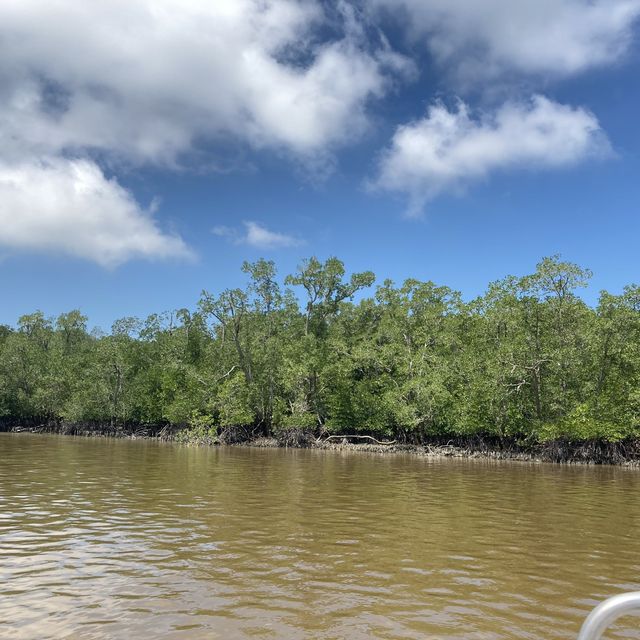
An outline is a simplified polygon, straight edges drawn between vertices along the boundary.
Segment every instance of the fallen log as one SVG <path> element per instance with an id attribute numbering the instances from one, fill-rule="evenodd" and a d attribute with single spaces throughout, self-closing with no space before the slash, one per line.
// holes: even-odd
<path id="1" fill-rule="evenodd" d="M 365 435 L 332 435 L 327 437 L 323 441 L 320 437 L 316 442 L 325 442 L 332 439 L 347 439 L 351 438 L 360 439 L 367 439 L 381 445 L 392 445 L 397 443 L 397 440 L 389 441 L 380 441 L 376 439 L 371 436 Z"/>

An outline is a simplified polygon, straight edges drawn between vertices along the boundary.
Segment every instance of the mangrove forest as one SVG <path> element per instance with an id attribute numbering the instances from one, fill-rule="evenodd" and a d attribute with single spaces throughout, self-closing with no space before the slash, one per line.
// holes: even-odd
<path id="1" fill-rule="evenodd" d="M 226 430 L 239 427 L 256 437 L 303 431 L 318 436 L 349 433 L 414 443 L 479 436 L 502 442 L 538 443 L 558 440 L 612 442 L 634 440 L 640 433 L 640 287 L 631 284 L 615 295 L 602 290 L 596 307 L 585 303 L 578 294 L 592 276 L 588 270 L 554 256 L 541 260 L 533 274 L 492 282 L 482 296 L 467 301 L 456 291 L 429 281 L 408 280 L 399 286 L 388 279 L 374 289 L 375 275 L 370 272 L 348 274 L 338 258 L 305 260 L 295 273 L 281 280 L 272 261 L 243 263 L 247 286 L 214 293 L 204 291 L 194 308 L 156 314 L 144 319 L 129 317 L 116 320 L 109 333 L 87 327 L 88 318 L 76 309 L 52 319 L 39 312 L 20 317 L 15 326 L 0 326 L 0 420 L 4 427 L 45 424 L 100 425 L 114 432 L 136 428 L 164 428 L 214 438 Z"/>

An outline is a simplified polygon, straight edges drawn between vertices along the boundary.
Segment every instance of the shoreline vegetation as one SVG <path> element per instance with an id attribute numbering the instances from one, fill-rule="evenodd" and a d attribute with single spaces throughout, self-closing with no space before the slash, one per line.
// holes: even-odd
<path id="1" fill-rule="evenodd" d="M 0 325 L 0 430 L 158 438 L 187 443 L 336 448 L 378 451 L 413 451 L 423 455 L 476 456 L 570 462 L 637 464 L 640 459 L 640 287 L 632 284 L 616 295 L 602 291 L 596 306 L 587 305 L 576 292 L 590 281 L 591 272 L 556 256 L 543 259 L 532 274 L 522 277 L 511 276 L 490 284 L 484 294 L 468 302 L 449 287 L 411 279 L 398 286 L 387 279 L 367 296 L 376 279 L 370 271 L 348 275 L 338 258 L 305 260 L 295 273 L 279 281 L 274 263 L 266 260 L 243 264 L 246 286 L 214 294 L 204 291 L 194 308 L 116 320 L 109 333 L 87 327 L 88 319 L 78 309 L 51 319 L 39 311 L 19 318 L 15 326 Z"/>
<path id="2" fill-rule="evenodd" d="M 351 434 L 318 437 L 311 431 L 295 429 L 280 432 L 274 438 L 256 434 L 247 428 L 234 428 L 225 430 L 220 433 L 196 433 L 187 427 L 165 426 L 131 426 L 127 428 L 115 428 L 108 424 L 77 424 L 59 423 L 22 425 L 0 422 L 0 433 L 18 433 L 60 435 L 73 437 L 139 439 L 154 440 L 194 446 L 235 446 L 265 448 L 287 448 L 361 452 L 387 455 L 392 454 L 409 454 L 432 458 L 451 458 L 484 459 L 570 464 L 609 465 L 640 467 L 640 439 L 629 439 L 613 442 L 603 440 L 579 441 L 558 440 L 531 444 L 519 442 L 512 438 L 505 440 L 476 436 L 445 440 L 441 438 L 432 438 L 420 444 L 409 444 L 396 441 L 379 441 L 374 437 Z"/>

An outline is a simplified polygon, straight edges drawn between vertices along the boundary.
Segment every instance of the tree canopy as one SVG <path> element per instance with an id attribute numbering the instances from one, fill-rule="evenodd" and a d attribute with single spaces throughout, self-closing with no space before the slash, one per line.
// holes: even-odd
<path id="1" fill-rule="evenodd" d="M 115 427 L 133 424 L 247 426 L 266 435 L 294 426 L 326 433 L 360 432 L 419 442 L 434 436 L 485 435 L 540 441 L 558 438 L 615 440 L 640 435 L 640 287 L 631 284 L 619 296 L 602 291 L 596 308 L 586 305 L 579 295 L 592 273 L 555 256 L 541 260 L 533 274 L 492 282 L 484 295 L 465 303 L 460 293 L 442 285 L 410 279 L 398 286 L 387 279 L 372 292 L 375 277 L 370 271 L 348 275 L 341 260 L 310 258 L 293 274 L 279 281 L 274 263 L 266 260 L 243 264 L 247 286 L 215 293 L 204 291 L 194 308 L 150 315 L 146 320 L 127 317 L 114 322 L 110 334 L 87 330 L 87 318 L 77 309 L 51 320 L 39 311 L 20 317 L 14 327 L 0 326 L 0 416 L 17 420 L 37 419 L 107 423 Z"/>

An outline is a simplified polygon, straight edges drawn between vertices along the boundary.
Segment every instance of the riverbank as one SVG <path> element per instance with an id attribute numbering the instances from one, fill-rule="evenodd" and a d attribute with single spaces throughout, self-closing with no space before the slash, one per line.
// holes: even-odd
<path id="1" fill-rule="evenodd" d="M 329 441 L 321 439 L 309 443 L 308 448 L 327 450 L 364 452 L 387 455 L 394 454 L 408 454 L 433 458 L 478 458 L 564 464 L 579 464 L 633 466 L 640 467 L 640 441 L 608 442 L 581 442 L 553 441 L 524 446 L 510 439 L 501 443 L 489 438 L 474 437 L 445 441 L 439 439 L 419 444 L 407 444 L 395 443 L 385 444 L 354 442 L 347 438 Z M 274 438 L 259 438 L 244 444 L 260 447 L 284 447 Z"/>
<path id="2" fill-rule="evenodd" d="M 291 429 L 274 437 L 255 435 L 250 429 L 242 427 L 223 430 L 219 433 L 210 431 L 195 433 L 183 427 L 168 425 L 126 426 L 97 423 L 34 422 L 27 424 L 6 420 L 0 423 L 0 432 L 50 434 L 87 437 L 101 437 L 139 439 L 152 439 L 195 446 L 217 446 L 222 445 L 267 448 L 303 448 L 325 450 L 361 452 L 385 455 L 406 454 L 435 458 L 478 458 L 566 464 L 578 464 L 634 466 L 640 467 L 640 439 L 629 439 L 613 442 L 600 440 L 582 441 L 555 440 L 539 443 L 524 443 L 512 438 L 501 439 L 478 436 L 449 438 L 437 437 L 418 443 L 403 443 L 396 441 L 382 441 L 370 436 L 354 435 L 334 435 L 318 439 L 312 432 Z"/>

